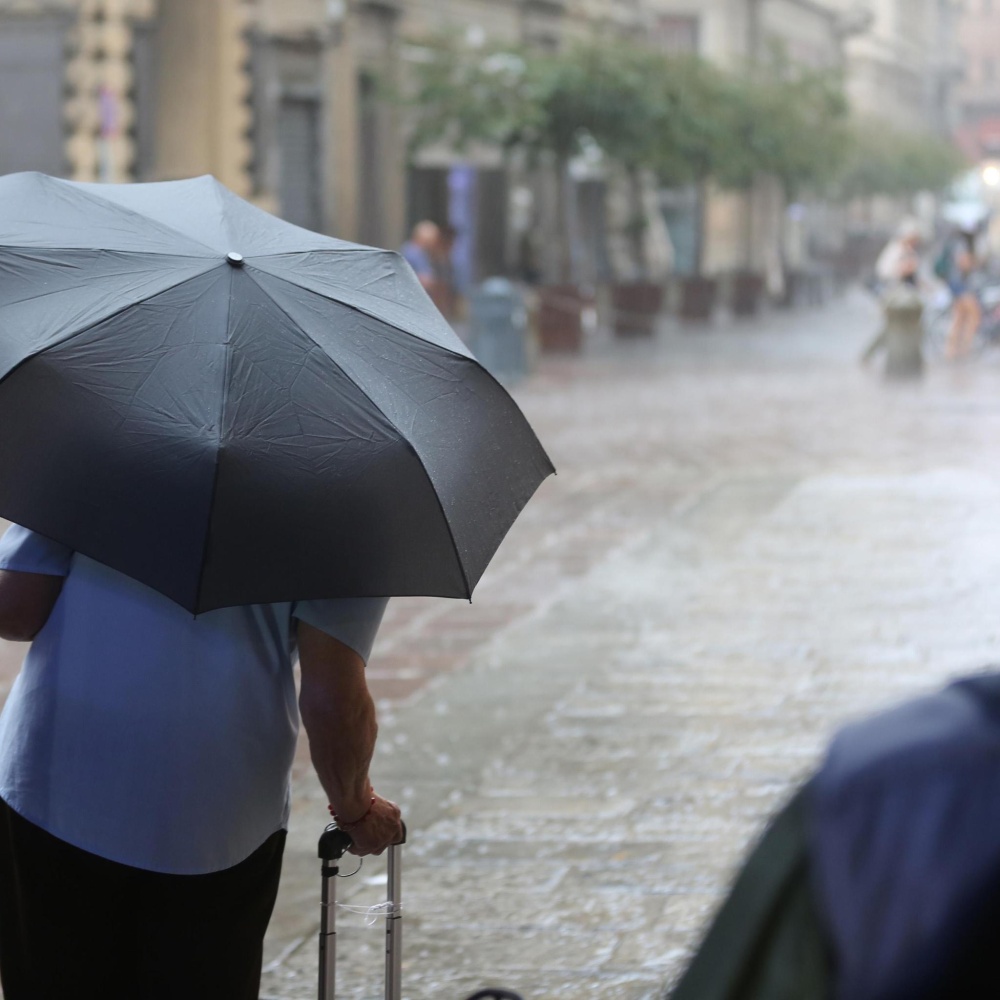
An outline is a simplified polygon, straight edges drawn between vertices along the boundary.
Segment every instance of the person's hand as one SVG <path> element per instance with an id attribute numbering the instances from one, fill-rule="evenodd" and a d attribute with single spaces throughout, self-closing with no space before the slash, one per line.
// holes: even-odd
<path id="1" fill-rule="evenodd" d="M 341 826 L 352 837 L 352 847 L 348 850 L 356 856 L 381 855 L 387 847 L 402 842 L 404 835 L 400 809 L 396 804 L 378 795 L 374 795 L 374 801 L 364 818 L 354 823 L 346 823 Z"/>

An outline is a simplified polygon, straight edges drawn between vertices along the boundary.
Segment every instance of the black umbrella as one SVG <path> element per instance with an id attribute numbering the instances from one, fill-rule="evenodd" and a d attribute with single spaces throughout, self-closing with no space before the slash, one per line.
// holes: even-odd
<path id="1" fill-rule="evenodd" d="M 552 466 L 514 401 L 473 359 L 398 255 L 329 238 L 283 222 L 240 199 L 211 177 L 155 184 L 91 186 L 24 172 L 0 178 L 0 514 L 138 579 L 195 612 L 233 605 L 338 596 L 424 595 L 468 597 L 512 523 Z"/>

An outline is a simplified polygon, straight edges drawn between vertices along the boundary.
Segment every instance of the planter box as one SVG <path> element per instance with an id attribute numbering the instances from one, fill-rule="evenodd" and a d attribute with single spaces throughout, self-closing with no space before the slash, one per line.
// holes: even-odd
<path id="1" fill-rule="evenodd" d="M 714 310 L 717 291 L 717 283 L 714 279 L 697 276 L 682 278 L 680 284 L 680 300 L 678 312 L 681 319 L 695 321 L 706 321 L 710 319 Z"/>
<path id="2" fill-rule="evenodd" d="M 582 314 L 584 303 L 584 298 L 577 286 L 569 285 L 541 286 L 538 292 L 538 339 L 541 350 L 546 353 L 578 353 L 582 350 L 583 338 Z"/>
<path id="3" fill-rule="evenodd" d="M 662 285 L 650 282 L 631 282 L 613 285 L 611 291 L 615 335 L 619 337 L 647 337 L 653 334 L 657 317 L 663 308 L 664 290 Z"/>
<path id="4" fill-rule="evenodd" d="M 764 290 L 764 279 L 762 275 L 753 272 L 739 271 L 732 276 L 730 306 L 734 315 L 743 317 L 757 315 Z"/>

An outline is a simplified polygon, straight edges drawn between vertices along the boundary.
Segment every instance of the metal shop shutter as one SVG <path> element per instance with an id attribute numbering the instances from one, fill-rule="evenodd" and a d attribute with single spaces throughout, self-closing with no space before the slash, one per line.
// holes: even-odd
<path id="1" fill-rule="evenodd" d="M 280 150 L 280 192 L 281 214 L 284 219 L 297 225 L 316 230 L 322 229 L 322 208 L 320 175 L 320 138 L 319 133 L 320 105 L 318 100 L 285 95 L 280 102 L 277 133 Z"/>
<path id="2" fill-rule="evenodd" d="M 0 174 L 24 170 L 37 170 L 56 175 L 64 174 L 66 166 L 63 150 L 62 104 L 64 88 L 64 52 L 66 21 L 55 17 L 21 17 L 0 17 Z"/>

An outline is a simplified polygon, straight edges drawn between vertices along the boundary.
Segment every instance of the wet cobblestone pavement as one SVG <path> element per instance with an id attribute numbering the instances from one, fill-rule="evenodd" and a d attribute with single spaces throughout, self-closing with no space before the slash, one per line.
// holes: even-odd
<path id="1" fill-rule="evenodd" d="M 1000 368 L 987 364 L 932 369 L 921 385 L 887 385 L 855 360 L 878 320 L 871 303 L 859 294 L 824 309 L 697 332 L 664 327 L 654 344 L 597 342 L 583 359 L 549 360 L 516 394 L 560 470 L 524 512 L 470 606 L 444 602 L 396 601 L 370 668 L 382 709 L 382 745 L 375 771 L 380 789 L 404 802 L 413 831 L 404 864 L 405 996 L 459 998 L 483 984 L 506 985 L 532 997 L 657 998 L 678 972 L 749 841 L 818 755 L 840 722 L 995 659 L 1000 645 Z M 270 939 L 264 997 L 314 997 L 316 863 L 312 856 L 323 800 L 307 777 L 300 782 L 283 893 Z M 341 917 L 340 993 L 354 998 L 379 995 L 382 929 L 347 911 Z M 376 903 L 382 891 L 377 864 L 367 864 L 357 879 L 342 881 L 345 902 Z"/>
<path id="2" fill-rule="evenodd" d="M 515 393 L 558 467 L 510 534 L 471 603 L 401 599 L 392 605 L 369 669 L 383 722 L 374 776 L 378 790 L 403 803 L 412 834 L 404 855 L 404 997 L 458 999 L 484 984 L 505 985 L 531 997 L 658 998 L 680 969 L 752 836 L 817 757 L 839 723 L 998 658 L 1000 647 L 1000 367 L 989 363 L 932 369 L 920 385 L 887 385 L 855 360 L 878 322 L 872 303 L 857 294 L 818 311 L 777 315 L 751 324 L 687 331 L 665 325 L 653 343 L 594 342 L 582 358 L 546 361 Z M 281 894 L 268 940 L 262 998 L 314 998 L 319 880 L 315 849 L 326 807 L 301 750 Z M 339 917 L 339 996 L 380 996 L 382 928 L 346 910 Z M 374 860 L 340 885 L 341 901 L 355 907 L 378 903 L 384 891 L 384 867 Z M 0 647 L 4 684 L 14 660 Z"/>

